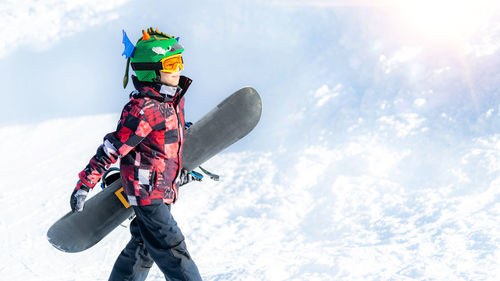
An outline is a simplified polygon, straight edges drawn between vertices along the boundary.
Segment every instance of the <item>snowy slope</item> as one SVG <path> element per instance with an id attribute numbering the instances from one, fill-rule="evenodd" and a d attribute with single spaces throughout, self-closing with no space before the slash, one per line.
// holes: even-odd
<path id="1" fill-rule="evenodd" d="M 0 42 L 2 101 L 0 124 L 0 280 L 106 280 L 116 257 L 129 239 L 128 228 L 120 227 L 94 247 L 82 253 L 68 254 L 55 250 L 44 236 L 51 223 L 69 210 L 68 200 L 79 172 L 93 154 L 105 134 L 115 128 L 118 115 L 92 115 L 119 111 L 128 98 L 120 89 L 125 61 L 122 56 L 121 29 L 125 29 L 131 37 L 140 37 L 140 29 L 157 24 L 160 30 L 180 35 L 186 47 L 186 75 L 193 78 L 186 115 L 193 121 L 232 90 L 249 83 L 263 95 L 264 112 L 259 126 L 233 149 L 210 160 L 206 167 L 222 175 L 221 182 L 194 183 L 184 188 L 173 212 L 187 238 L 188 246 L 205 280 L 500 280 L 500 74 L 500 12 L 495 4 L 495 17 L 465 9 L 489 1 L 460 1 L 452 12 L 444 1 L 400 1 L 416 3 L 415 16 L 430 29 L 415 33 L 406 13 L 384 8 L 355 6 L 373 1 L 218 1 L 125 1 L 48 1 L 28 0 L 0 2 L 0 33 L 5 33 Z M 455 41 L 446 36 L 430 39 L 429 35 L 441 29 L 430 21 L 432 14 L 448 27 L 461 38 Z M 485 22 L 470 36 L 451 20 L 465 23 L 474 14 Z M 164 280 L 158 269 L 154 267 L 148 280 Z M 39 121 L 62 116 L 81 116 L 74 118 Z M 444 13 L 432 9 L 441 2 Z M 461 9 L 465 16 L 452 17 Z M 146 14 L 143 7 L 156 7 Z"/>
<path id="2" fill-rule="evenodd" d="M 222 175 L 222 182 L 192 183 L 181 191 L 181 199 L 173 208 L 174 215 L 186 235 L 189 249 L 196 261 L 205 280 L 495 280 L 499 276 L 500 192 L 499 186 L 500 136 L 496 135 L 477 139 L 464 146 L 450 149 L 455 155 L 442 170 L 452 175 L 447 179 L 427 172 L 429 179 L 412 183 L 412 157 L 423 160 L 413 155 L 420 150 L 407 139 L 408 147 L 401 147 L 384 139 L 381 132 L 375 129 L 370 136 L 360 134 L 336 145 L 333 137 L 313 144 L 304 143 L 293 149 L 285 148 L 267 153 L 252 151 L 222 154 L 209 161 L 206 166 Z M 58 251 L 46 241 L 45 234 L 51 223 L 69 210 L 68 199 L 76 179 L 76 173 L 84 166 L 106 132 L 114 128 L 117 115 L 96 116 L 49 121 L 0 129 L 3 180 L 0 196 L 0 256 L 0 275 L 3 280 L 106 280 L 116 257 L 129 239 L 128 228 L 120 227 L 93 248 L 81 253 L 69 254 Z M 161 273 L 155 266 L 148 280 L 164 280 Z M 99 124 L 98 130 L 86 130 L 90 124 Z M 478 174 L 483 175 L 482 182 L 475 182 Z"/>

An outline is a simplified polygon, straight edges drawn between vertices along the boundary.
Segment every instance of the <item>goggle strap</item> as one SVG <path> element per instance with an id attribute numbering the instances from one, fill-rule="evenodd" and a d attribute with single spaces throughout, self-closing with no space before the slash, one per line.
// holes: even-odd
<path id="1" fill-rule="evenodd" d="M 161 62 L 149 63 L 151 62 L 139 62 L 137 63 L 131 63 L 131 65 L 134 71 L 151 70 L 162 70 L 163 68 L 163 66 Z"/>

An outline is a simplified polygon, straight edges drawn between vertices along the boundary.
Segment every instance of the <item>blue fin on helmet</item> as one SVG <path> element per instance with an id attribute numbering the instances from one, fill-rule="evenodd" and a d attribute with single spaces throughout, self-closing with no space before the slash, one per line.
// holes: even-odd
<path id="1" fill-rule="evenodd" d="M 122 29 L 123 35 L 122 43 L 123 43 L 125 48 L 122 54 L 122 56 L 125 55 L 127 59 L 133 56 L 134 50 L 135 50 L 135 46 L 133 44 L 129 39 L 127 36 L 126 32 L 123 30 Z"/>
<path id="2" fill-rule="evenodd" d="M 178 43 L 180 39 L 180 37 L 177 37 L 175 39 Z"/>

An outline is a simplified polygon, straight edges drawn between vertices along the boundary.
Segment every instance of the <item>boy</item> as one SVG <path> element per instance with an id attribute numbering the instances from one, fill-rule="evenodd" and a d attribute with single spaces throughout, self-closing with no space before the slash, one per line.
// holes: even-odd
<path id="1" fill-rule="evenodd" d="M 170 212 L 170 206 L 178 199 L 178 187 L 196 178 L 182 169 L 181 157 L 184 138 L 184 96 L 192 80 L 179 74 L 183 67 L 182 53 L 184 49 L 173 36 L 149 28 L 133 47 L 124 33 L 124 43 L 128 42 L 132 47 L 127 64 L 124 86 L 128 83 L 128 68 L 130 61 L 136 75 L 132 79 L 136 90 L 130 95 L 130 101 L 125 105 L 116 131 L 105 136 L 104 141 L 83 171 L 79 173 L 79 179 L 70 199 L 70 204 L 73 211 L 82 211 L 88 191 L 93 188 L 110 165 L 120 159 L 121 180 L 128 201 L 132 206 L 137 217 L 130 223 L 131 239 L 116 261 L 109 280 L 145 280 L 154 261 L 164 273 L 166 280 L 201 280 L 197 267 L 187 251 L 183 235 Z"/>

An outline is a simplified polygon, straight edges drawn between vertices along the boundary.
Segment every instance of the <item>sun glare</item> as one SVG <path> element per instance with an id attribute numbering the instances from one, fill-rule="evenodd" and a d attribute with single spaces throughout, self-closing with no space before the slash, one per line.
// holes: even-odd
<path id="1" fill-rule="evenodd" d="M 430 39 L 437 40 L 458 40 L 463 39 L 469 36 L 483 24 L 489 20 L 495 11 L 499 8 L 500 4 L 498 0 L 404 0 L 391 2 L 397 7 L 396 11 L 403 21 L 411 25 L 411 28 L 423 34 Z"/>

